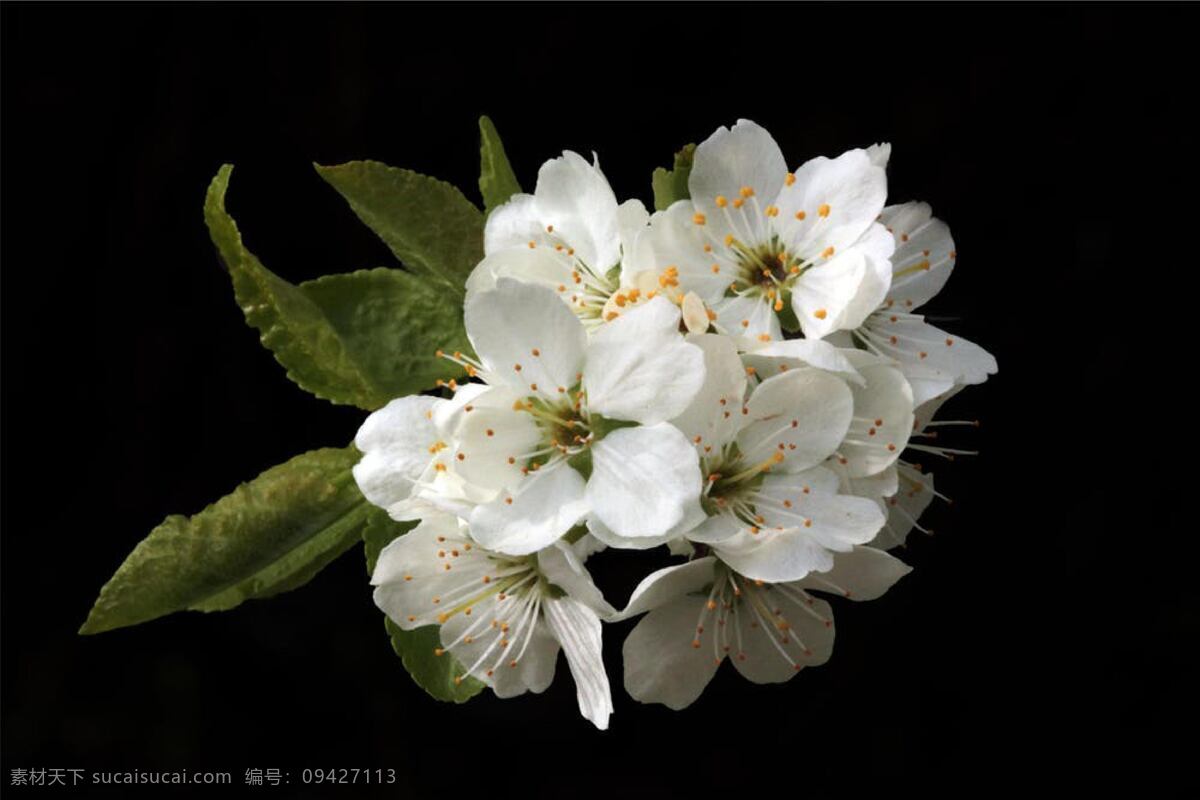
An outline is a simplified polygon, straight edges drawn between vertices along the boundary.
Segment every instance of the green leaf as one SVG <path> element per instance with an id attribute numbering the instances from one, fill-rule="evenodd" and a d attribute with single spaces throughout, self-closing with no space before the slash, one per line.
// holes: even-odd
<path id="1" fill-rule="evenodd" d="M 696 144 L 689 144 L 676 153 L 672 171 L 661 167 L 656 168 L 652 176 L 652 183 L 656 210 L 665 210 L 673 203 L 682 199 L 689 199 L 688 180 L 690 175 Z"/>
<path id="2" fill-rule="evenodd" d="M 434 652 L 441 648 L 438 626 L 427 626 L 406 632 L 385 616 L 384 621 L 393 649 L 400 658 L 403 665 L 417 684 L 436 700 L 463 703 L 483 690 L 485 684 L 469 676 L 456 683 L 454 678 L 466 672 L 453 656 L 446 652 L 439 656 Z M 367 561 L 368 573 L 373 573 L 379 554 L 395 538 L 411 530 L 413 523 L 400 523 L 391 520 L 384 515 L 382 519 L 372 520 L 363 530 L 364 551 Z"/>
<path id="3" fill-rule="evenodd" d="M 379 269 L 325 277 L 296 287 L 268 270 L 244 245 L 234 219 L 225 210 L 224 200 L 232 167 L 225 164 L 211 183 L 205 205 L 205 218 L 212 238 L 232 279 L 235 296 L 249 324 L 259 330 L 262 343 L 270 349 L 291 380 L 309 392 L 333 402 L 373 410 L 395 397 L 430 388 L 438 378 L 449 378 L 461 370 L 433 356 L 436 349 L 468 350 L 457 296 L 401 270 Z"/>
<path id="4" fill-rule="evenodd" d="M 304 585 L 322 568 L 357 542 L 373 508 L 361 495 L 349 471 L 360 455 L 353 447 L 310 451 L 268 470 L 190 518 L 172 514 L 137 545 L 102 590 L 79 633 L 91 634 L 140 623 L 181 610 L 217 611 L 232 608 L 245 600 L 263 598 Z"/>
<path id="5" fill-rule="evenodd" d="M 521 192 L 521 188 L 510 165 L 500 138 L 492 121 L 486 116 L 480 116 L 479 123 L 481 138 L 481 169 L 479 185 L 487 214 L 506 201 L 513 195 Z"/>
<path id="6" fill-rule="evenodd" d="M 346 199 L 357 216 L 381 238 L 399 260 L 410 270 L 433 280 L 450 289 L 461 298 L 467 277 L 483 256 L 483 215 L 458 189 L 449 184 L 415 172 L 372 161 L 357 161 L 335 166 L 314 165 L 320 175 Z"/>
<path id="7" fill-rule="evenodd" d="M 434 354 L 438 351 L 472 353 L 463 325 L 462 306 L 458 298 L 410 273 L 395 269 L 379 268 L 344 274 L 329 275 L 301 284 L 299 288 L 324 314 L 328 323 L 338 334 L 348 359 L 371 391 L 356 404 L 372 410 L 394 398 L 423 391 L 434 386 L 437 380 L 463 376 L 463 368 Z"/>

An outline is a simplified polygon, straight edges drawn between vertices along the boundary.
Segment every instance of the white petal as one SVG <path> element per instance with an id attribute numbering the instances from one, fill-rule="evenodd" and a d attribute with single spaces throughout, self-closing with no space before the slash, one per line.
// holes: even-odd
<path id="1" fill-rule="evenodd" d="M 684 595 L 701 591 L 712 584 L 715 560 L 711 555 L 680 564 L 658 570 L 644 578 L 632 592 L 629 602 L 613 621 L 627 619 L 666 604 Z"/>
<path id="2" fill-rule="evenodd" d="M 565 291 L 559 291 L 559 287 L 573 287 L 573 277 L 574 261 L 548 247 L 529 248 L 525 242 L 517 246 L 509 247 L 492 252 L 474 268 L 466 283 L 466 299 L 469 303 L 477 293 L 495 289 L 497 280 L 503 277 L 543 286 L 554 291 L 562 300 L 570 305 L 569 295 Z"/>
<path id="3" fill-rule="evenodd" d="M 720 513 L 714 516 L 710 517 L 688 534 L 687 538 L 692 541 L 704 544 L 715 545 L 736 536 L 746 526 L 730 513 Z"/>
<path id="4" fill-rule="evenodd" d="M 457 520 L 446 515 L 436 515 L 425 520 L 413 530 L 390 543 L 380 554 L 372 579 L 375 604 L 405 631 L 436 623 L 443 609 L 440 598 L 467 584 L 482 583 L 483 576 L 495 570 L 495 565 L 479 548 L 471 546 L 469 538 L 461 530 Z"/>
<path id="5" fill-rule="evenodd" d="M 813 574 L 800 582 L 800 586 L 812 590 L 835 593 L 847 598 L 860 601 L 876 599 L 881 596 L 902 577 L 910 572 L 911 568 L 895 557 L 875 548 L 859 546 L 849 552 L 836 554 L 833 569 L 821 574 Z"/>
<path id="6" fill-rule="evenodd" d="M 716 198 L 721 195 L 729 200 L 737 199 L 743 186 L 752 189 L 756 200 L 763 208 L 773 203 L 779 194 L 787 173 L 786 162 L 777 144 L 767 131 L 752 121 L 740 120 L 732 129 L 721 127 L 697 147 L 689 180 L 690 197 L 698 210 L 706 215 L 708 222 L 721 237 L 727 230 L 725 212 L 717 206 Z M 752 220 L 766 219 L 756 215 L 747 215 Z"/>
<path id="7" fill-rule="evenodd" d="M 760 588 L 766 596 L 762 603 L 773 610 L 778 609 L 788 628 L 780 629 L 776 620 L 765 620 L 749 611 L 741 621 L 743 632 L 743 651 L 730 659 L 742 676 L 756 683 L 775 683 L 787 681 L 803 667 L 825 663 L 832 653 L 834 635 L 832 610 L 825 601 L 815 598 L 803 606 L 793 597 L 768 584 Z M 757 626 L 747 624 L 747 618 L 755 619 Z M 747 609 L 750 605 L 742 602 L 741 609 Z"/>
<path id="8" fill-rule="evenodd" d="M 591 536 L 606 547 L 617 549 L 638 550 L 646 550 L 665 545 L 672 538 L 671 533 L 650 537 L 626 537 L 616 534 L 597 517 L 593 515 L 588 518 L 586 525 Z"/>
<path id="9" fill-rule="evenodd" d="M 619 232 L 623 256 L 626 260 L 633 248 L 637 238 L 648 225 L 650 217 L 649 213 L 641 201 L 633 198 L 620 204 L 617 211 Z"/>
<path id="10" fill-rule="evenodd" d="M 865 381 L 838 347 L 820 339 L 789 339 L 766 343 L 755 347 L 744 356 L 745 364 L 755 367 L 758 375 L 764 379 L 798 366 L 810 366 L 832 373 L 849 382 L 864 385 Z"/>
<path id="11" fill-rule="evenodd" d="M 855 478 L 876 474 L 894 463 L 906 445 L 912 429 L 914 419 L 912 390 L 901 371 L 884 359 L 864 351 L 848 350 L 844 352 L 867 381 L 866 386 L 852 386 L 854 409 L 854 420 L 838 452 L 848 477 Z"/>
<path id="12" fill-rule="evenodd" d="M 868 317 L 865 328 L 872 344 L 879 353 L 904 364 L 913 364 L 919 368 L 914 371 L 915 377 L 942 376 L 952 382 L 971 385 L 981 383 L 998 370 L 995 358 L 981 347 L 963 338 L 926 323 L 920 316 L 895 314 L 887 310 L 882 310 Z"/>
<path id="13" fill-rule="evenodd" d="M 841 329 L 853 329 L 861 325 L 867 316 L 879 308 L 886 298 L 891 282 L 891 264 L 890 259 L 894 243 L 891 236 L 882 225 L 874 223 L 854 248 L 863 253 L 866 267 L 863 274 L 863 278 L 853 298 L 838 318 L 837 327 Z"/>
<path id="14" fill-rule="evenodd" d="M 771 532 L 763 531 L 758 535 L 765 540 L 760 544 L 751 540 L 751 534 L 743 530 L 736 535 L 714 546 L 713 552 L 723 561 L 739 573 L 750 579 L 779 582 L 802 578 L 811 572 L 831 569 L 834 554 L 818 542 L 795 529 L 781 531 Z"/>
<path id="15" fill-rule="evenodd" d="M 841 492 L 876 500 L 891 496 L 898 490 L 899 482 L 896 463 L 880 472 L 873 475 L 850 478 L 836 461 L 830 461 L 829 468 L 833 471 L 838 473 L 841 480 Z"/>
<path id="16" fill-rule="evenodd" d="M 683 293 L 694 290 L 705 302 L 711 303 L 721 298 L 730 284 L 737 276 L 736 266 L 726 254 L 726 250 L 718 241 L 715 245 L 707 225 L 697 225 L 696 208 L 690 201 L 682 200 L 671 205 L 667 210 L 654 214 L 647 228 L 640 233 L 623 267 L 623 278 L 646 271 L 656 278 L 672 266 L 677 270 L 678 287 L 670 287 L 669 291 Z M 649 288 L 662 290 L 668 288 L 656 285 Z"/>
<path id="17" fill-rule="evenodd" d="M 765 297 L 737 296 L 714 301 L 711 305 L 717 316 L 715 324 L 718 331 L 735 339 L 741 349 L 747 349 L 761 345 L 765 342 L 782 338 L 781 327 L 771 301 Z"/>
<path id="18" fill-rule="evenodd" d="M 694 557 L 696 553 L 696 548 L 689 540 L 682 538 L 675 538 L 665 543 L 669 553 L 673 556 L 688 558 Z"/>
<path id="19" fill-rule="evenodd" d="M 934 499 L 934 479 L 932 474 L 918 472 L 909 465 L 901 463 L 896 471 L 898 482 L 897 489 L 884 500 L 884 506 L 888 515 L 885 525 L 876 538 L 869 544 L 873 547 L 881 549 L 890 549 L 904 544 L 909 534 L 917 525 L 917 521 Z"/>
<path id="20" fill-rule="evenodd" d="M 694 648 L 692 643 L 696 635 L 696 626 L 704 607 L 705 600 L 703 596 L 686 595 L 653 610 L 643 618 L 625 640 L 623 647 L 625 689 L 634 699 L 644 703 L 662 703 L 675 710 L 688 706 L 698 698 L 715 673 L 718 665 L 710 648 Z"/>
<path id="21" fill-rule="evenodd" d="M 855 298 L 864 279 L 868 267 L 866 258 L 862 251 L 855 247 L 835 254 L 828 258 L 818 257 L 816 264 L 801 274 L 792 287 L 792 308 L 799 322 L 805 338 L 818 339 L 839 328 L 840 321 Z"/>
<path id="22" fill-rule="evenodd" d="M 538 451 L 543 434 L 534 418 L 514 405 L 519 399 L 515 393 L 504 387 L 498 387 L 481 396 L 463 416 L 456 433 L 454 453 L 446 457 L 455 472 L 476 486 L 493 491 L 503 489 L 512 490 L 522 479 L 533 462 L 546 462 L 546 454 L 531 459 L 531 454 Z"/>
<path id="23" fill-rule="evenodd" d="M 798 472 L 818 464 L 835 451 L 845 435 L 854 413 L 852 394 L 847 384 L 835 376 L 813 368 L 792 369 L 763 381 L 755 390 L 746 404 L 743 428 L 736 439 L 748 465 L 783 457 L 772 469 L 777 472 Z"/>
<path id="24" fill-rule="evenodd" d="M 536 451 L 543 434 L 529 412 L 514 410 L 514 402 L 520 399 L 519 395 L 504 387 L 497 387 L 478 395 L 470 405 L 471 411 L 462 413 L 454 440 L 456 447 L 446 453 L 443 461 L 450 464 L 459 475 L 476 486 L 490 490 L 511 490 L 523 480 L 523 471 L 529 463 L 528 455 Z"/>
<path id="25" fill-rule="evenodd" d="M 450 399 L 435 404 L 432 410 L 432 421 L 442 439 L 447 439 L 455 435 L 465 408 L 470 405 L 482 395 L 492 390 L 487 384 L 471 382 L 459 385 Z"/>
<path id="26" fill-rule="evenodd" d="M 717 555 L 741 574 L 749 578 L 776 583 L 797 580 L 810 573 L 828 570 L 833 564 L 833 551 L 846 551 L 857 545 L 871 541 L 884 523 L 884 515 L 875 501 L 859 497 L 837 494 L 838 477 L 827 470 L 818 467 L 796 475 L 769 475 L 751 501 L 763 521 L 754 528 L 744 528 L 735 536 L 713 545 Z"/>
<path id="27" fill-rule="evenodd" d="M 545 622 L 540 621 L 534 626 L 528 646 L 522 642 L 520 646 L 526 650 L 513 668 L 510 662 L 500 664 L 492 678 L 492 688 L 496 696 L 503 699 L 516 696 L 525 692 L 541 693 L 552 684 L 560 645 Z"/>
<path id="28" fill-rule="evenodd" d="M 928 426 L 942 406 L 961 391 L 963 386 L 959 385 L 948 391 L 917 404 L 914 410 L 914 415 L 916 422 L 915 430 L 922 431 Z"/>
<path id="29" fill-rule="evenodd" d="M 930 365 L 917 362 L 896 362 L 896 366 L 904 375 L 908 381 L 912 391 L 914 404 L 922 404 L 951 392 L 956 386 L 953 376 Z"/>
<path id="30" fill-rule="evenodd" d="M 553 227 L 553 233 L 567 246 L 575 250 L 575 255 L 597 274 L 602 275 L 620 262 L 620 231 L 617 200 L 598 163 L 590 164 L 581 156 L 571 151 L 564 151 L 563 156 L 546 162 L 539 171 L 535 193 L 537 210 L 543 225 Z"/>
<path id="31" fill-rule="evenodd" d="M 616 611 L 604 598 L 571 545 L 560 539 L 549 547 L 538 552 L 538 562 L 539 570 L 546 580 L 564 590 L 568 594 L 586 605 L 603 618 L 615 616 Z"/>
<path id="32" fill-rule="evenodd" d="M 545 618 L 562 647 L 577 688 L 577 697 L 582 715 L 602 730 L 606 729 L 613 709 L 610 689 L 602 658 L 601 623 L 596 614 L 581 602 L 569 596 L 547 599 L 542 607 Z"/>
<path id="33" fill-rule="evenodd" d="M 457 663 L 464 675 L 468 673 L 491 686 L 499 698 L 513 697 L 528 691 L 541 692 L 552 682 L 559 644 L 536 614 L 536 601 L 533 596 L 493 593 L 470 607 L 470 614 L 463 608 L 445 614 L 439 633 L 442 646 Z"/>
<path id="34" fill-rule="evenodd" d="M 746 373 L 733 342 L 728 337 L 712 334 L 688 336 L 687 341 L 702 350 L 704 355 L 704 382 L 685 411 L 671 421 L 702 453 L 705 447 L 717 448 L 733 440 L 741 424 L 740 413 L 746 390 Z"/>
<path id="35" fill-rule="evenodd" d="M 590 516 L 587 522 L 588 529 L 592 536 L 606 546 L 619 549 L 645 550 L 679 541 L 685 536 L 691 536 L 694 529 L 704 523 L 708 517 L 698 501 L 686 503 L 683 517 L 679 522 L 662 534 L 650 537 L 644 536 L 628 537 L 617 534 L 595 515 Z"/>
<path id="36" fill-rule="evenodd" d="M 586 497 L 593 514 L 617 535 L 624 537 L 653 537 L 662 535 L 684 520 L 690 507 L 697 504 L 701 487 L 701 477 L 697 453 L 686 437 L 670 424 L 617 429 L 592 446 L 593 472 L 587 483 Z"/>
<path id="37" fill-rule="evenodd" d="M 559 300 L 554 292 L 541 286 L 525 284 L 502 277 L 493 290 L 476 294 L 465 306 L 466 329 L 476 352 L 489 373 L 486 380 L 494 386 L 498 381 L 523 394 L 542 394 L 557 400 L 557 387 L 568 389 L 577 383 L 577 375 L 582 368 L 586 333 L 578 318 Z"/>
<path id="38" fill-rule="evenodd" d="M 543 242 L 544 227 L 540 220 L 534 196 L 522 193 L 515 195 L 488 215 L 484 233 L 484 253 L 490 255 L 505 249 L 526 246 L 529 241 Z"/>
<path id="39" fill-rule="evenodd" d="M 704 381 L 704 358 L 701 349 L 685 342 L 678 332 L 679 309 L 662 298 L 655 298 L 605 325 L 593 335 L 587 349 L 584 382 L 589 410 L 613 419 L 638 421 L 645 425 L 654 425 L 676 416 L 686 408 Z"/>
<path id="40" fill-rule="evenodd" d="M 587 511 L 584 495 L 584 481 L 581 475 L 563 461 L 531 473 L 520 483 L 513 494 L 504 493 L 491 502 L 478 506 L 471 515 L 471 534 L 483 547 L 507 554 L 522 555 L 535 552 L 553 543 L 580 520 Z"/>
<path id="41" fill-rule="evenodd" d="M 584 562 L 592 555 L 604 551 L 607 546 L 590 534 L 586 534 L 574 542 L 572 547 L 580 564 Z"/>
<path id="42" fill-rule="evenodd" d="M 831 246 L 838 252 L 845 251 L 858 241 L 875 221 L 883 209 L 887 191 L 886 171 L 873 163 L 865 150 L 851 150 L 832 160 L 824 157 L 814 158 L 797 169 L 792 184 L 783 188 L 777 200 L 779 212 L 773 219 L 784 241 L 792 252 L 810 260 Z"/>
<path id="43" fill-rule="evenodd" d="M 888 163 L 890 159 L 891 151 L 892 147 L 890 143 L 885 142 L 875 144 L 866 148 L 867 153 L 872 165 L 886 169 Z"/>
<path id="44" fill-rule="evenodd" d="M 907 311 L 923 305 L 939 292 L 948 279 L 954 267 L 956 251 L 949 227 L 941 220 L 933 218 L 928 204 L 915 202 L 884 208 L 880 221 L 895 237 L 896 246 L 891 260 L 893 273 L 892 286 L 888 296 L 897 307 Z"/>
<path id="45" fill-rule="evenodd" d="M 412 491 L 413 483 L 427 467 L 432 457 L 429 449 L 439 438 L 431 419 L 433 407 L 441 400 L 427 396 L 412 396 L 393 400 L 367 417 L 355 438 L 355 445 L 365 455 L 352 469 L 359 490 L 373 504 L 385 508 L 408 498 Z"/>

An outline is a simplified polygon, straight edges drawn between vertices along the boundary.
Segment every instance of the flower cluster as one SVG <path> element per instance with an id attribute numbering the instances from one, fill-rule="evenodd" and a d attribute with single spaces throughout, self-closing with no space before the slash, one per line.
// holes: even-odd
<path id="1" fill-rule="evenodd" d="M 995 360 L 979 346 L 927 323 L 916 310 L 938 292 L 952 271 L 956 254 L 948 228 L 922 203 L 885 206 L 888 145 L 812 159 L 790 172 L 778 145 L 760 125 L 743 121 L 719 130 L 696 148 L 685 198 L 652 215 L 635 199 L 620 204 L 597 164 L 569 152 L 542 165 L 534 194 L 516 194 L 487 218 L 483 259 L 468 279 L 464 318 L 473 353 L 439 353 L 466 371 L 440 396 L 415 395 L 394 400 L 368 418 L 355 439 L 362 456 L 353 473 L 363 495 L 397 519 L 421 522 L 382 551 L 373 575 L 376 602 L 401 629 L 440 626 L 440 654 L 503 698 L 548 687 L 563 649 L 585 718 L 605 729 L 612 710 L 611 690 L 601 656 L 602 624 L 645 614 L 624 643 L 624 686 L 635 699 L 681 708 L 696 700 L 725 657 L 751 682 L 779 682 L 831 656 L 834 613 L 822 594 L 860 600 L 877 598 L 910 569 L 885 551 L 901 543 L 934 493 L 930 474 L 900 458 L 905 450 L 944 452 L 919 441 L 947 396 L 996 372 Z M 622 610 L 608 603 L 584 564 L 597 550 L 665 547 L 684 561 L 646 576 Z"/>

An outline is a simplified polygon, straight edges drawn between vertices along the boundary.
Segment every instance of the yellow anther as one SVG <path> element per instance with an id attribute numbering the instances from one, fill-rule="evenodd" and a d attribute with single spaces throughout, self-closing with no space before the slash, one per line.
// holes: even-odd
<path id="1" fill-rule="evenodd" d="M 795 179 L 795 175 L 790 172 L 786 174 L 785 181 L 785 185 L 790 186 L 794 185 Z"/>
<path id="2" fill-rule="evenodd" d="M 720 208 L 724 208 L 727 204 L 727 200 L 725 196 L 721 195 L 717 195 L 715 198 L 715 204 Z"/>
<path id="3" fill-rule="evenodd" d="M 619 316 L 619 313 L 615 311 L 610 311 L 605 317 L 606 321 L 611 321 L 615 319 Z"/>
<path id="4" fill-rule="evenodd" d="M 740 197 L 747 198 L 753 196 L 755 193 L 753 188 L 749 186 L 742 186 L 739 190 Z"/>
<path id="5" fill-rule="evenodd" d="M 536 245 L 535 241 L 529 241 L 527 246 L 531 249 L 535 249 Z"/>
<path id="6" fill-rule="evenodd" d="M 733 207 L 736 209 L 740 209 L 743 205 L 745 201 L 741 198 L 736 198 L 733 202 Z"/>
<path id="7" fill-rule="evenodd" d="M 724 243 L 727 247 L 732 245 L 735 241 L 735 237 L 731 234 L 727 234 L 724 239 Z"/>
<path id="8" fill-rule="evenodd" d="M 765 342 L 769 342 L 771 339 L 770 335 L 766 333 L 763 333 L 758 336 L 759 341 Z"/>
<path id="9" fill-rule="evenodd" d="M 783 311 L 784 305 L 782 298 L 777 298 L 774 304 L 774 309 L 776 312 Z"/>
<path id="10" fill-rule="evenodd" d="M 827 313 L 826 309 L 818 309 L 813 312 L 814 317 L 822 320 L 827 317 Z"/>
<path id="11" fill-rule="evenodd" d="M 774 217 L 778 216 L 779 212 L 778 206 L 773 205 L 769 205 L 765 211 L 765 215 L 768 217 Z"/>
<path id="12" fill-rule="evenodd" d="M 825 249 L 822 253 L 822 257 L 827 258 L 831 257 L 834 254 L 835 250 L 834 246 L 831 245 Z"/>
<path id="13" fill-rule="evenodd" d="M 720 272 L 720 268 L 719 264 L 713 264 L 711 267 L 711 273 L 716 274 Z"/>
<path id="14" fill-rule="evenodd" d="M 696 213 L 693 217 L 693 222 L 697 225 L 703 226 L 706 222 L 706 216 L 702 213 Z"/>
<path id="15" fill-rule="evenodd" d="M 823 218 L 828 217 L 831 209 L 829 204 L 823 203 L 818 208 L 818 214 Z"/>
<path id="16" fill-rule="evenodd" d="M 806 218 L 806 211 L 800 210 L 795 213 L 795 219 L 801 221 Z"/>

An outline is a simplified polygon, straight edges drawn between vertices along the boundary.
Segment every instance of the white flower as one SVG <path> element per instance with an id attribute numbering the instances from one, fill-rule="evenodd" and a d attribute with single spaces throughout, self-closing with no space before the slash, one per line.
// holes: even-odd
<path id="1" fill-rule="evenodd" d="M 535 194 L 517 194 L 490 215 L 485 226 L 485 257 L 467 280 L 467 299 L 494 287 L 498 278 L 507 277 L 551 288 L 589 325 L 602 322 L 605 305 L 619 285 L 617 268 L 639 230 L 647 224 L 648 214 L 641 202 L 633 199 L 619 205 L 597 162 L 589 165 L 581 156 L 568 150 L 559 158 L 549 160 L 540 168 Z"/>
<path id="2" fill-rule="evenodd" d="M 823 663 L 831 655 L 834 637 L 832 610 L 827 602 L 811 595 L 811 591 L 828 592 L 855 600 L 876 599 L 911 569 L 890 555 L 866 546 L 836 555 L 832 568 L 822 573 L 812 573 L 802 580 L 778 583 L 750 580 L 712 555 L 653 573 L 640 583 L 619 619 L 649 611 L 624 641 L 624 687 L 637 701 L 662 703 L 673 709 L 682 709 L 697 699 L 727 655 L 741 675 L 756 683 L 784 682 L 804 667 Z"/>
<path id="3" fill-rule="evenodd" d="M 480 361 L 457 360 L 488 385 L 463 406 L 445 459 L 466 482 L 492 495 L 469 512 L 472 534 L 484 546 L 511 554 L 526 554 L 544 548 L 589 514 L 622 536 L 657 536 L 679 524 L 698 503 L 701 484 L 697 454 L 683 434 L 668 422 L 688 405 L 705 378 L 703 353 L 679 334 L 680 310 L 659 297 L 597 330 L 589 339 L 582 323 L 549 289 L 500 277 L 492 290 L 475 294 L 465 305 L 466 329 Z"/>
<path id="4" fill-rule="evenodd" d="M 913 202 L 884 208 L 880 220 L 894 237 L 895 249 L 891 259 L 892 269 L 891 287 L 882 306 L 869 315 L 853 333 L 854 337 L 873 352 L 895 360 L 910 382 L 918 405 L 944 393 L 955 385 L 980 383 L 998 370 L 995 358 L 978 345 L 926 323 L 922 315 L 911 313 L 938 293 L 948 280 L 956 259 L 955 246 L 947 225 L 932 216 L 929 204 Z"/>
<path id="5" fill-rule="evenodd" d="M 815 158 L 790 174 L 778 145 L 762 127 L 743 119 L 731 129 L 721 128 L 697 148 L 689 181 L 690 201 L 680 201 L 651 218 L 650 226 L 639 235 L 623 268 L 632 283 L 640 271 L 673 276 L 681 292 L 693 291 L 717 313 L 717 331 L 752 341 L 781 338 L 781 312 L 789 313 L 807 338 L 820 338 L 833 331 L 857 327 L 883 300 L 889 285 L 892 238 L 876 220 L 886 199 L 886 175 L 865 150 L 852 150 L 835 159 Z"/>
<path id="6" fill-rule="evenodd" d="M 842 379 L 814 368 L 794 368 L 760 383 L 745 401 L 746 374 L 730 339 L 707 333 L 688 338 L 705 352 L 705 382 L 690 407 L 673 423 L 691 439 L 699 454 L 706 479 L 702 507 L 707 516 L 691 522 L 692 528 L 670 533 L 711 546 L 731 566 L 750 578 L 774 581 L 801 579 L 809 572 L 830 569 L 833 551 L 846 551 L 871 539 L 883 523 L 883 515 L 872 501 L 838 494 L 839 478 L 819 465 L 838 451 L 854 423 L 854 394 Z M 639 546 L 594 523 L 589 528 L 599 540 L 618 547 Z"/>
<path id="7" fill-rule="evenodd" d="M 380 555 L 372 579 L 375 603 L 403 630 L 438 624 L 442 646 L 435 654 L 453 656 L 465 671 L 455 681 L 470 675 L 486 683 L 501 698 L 545 690 L 552 681 L 560 646 L 576 683 L 581 714 L 604 730 L 612 710 L 611 692 L 601 657 L 601 616 L 613 614 L 570 546 L 561 541 L 535 555 L 513 557 L 486 550 L 472 540 L 465 524 L 450 515 L 432 514 L 412 531 L 390 543 Z"/>
<path id="8" fill-rule="evenodd" d="M 901 457 L 886 476 L 890 484 L 878 480 L 873 484 L 863 481 L 852 481 L 843 490 L 861 496 L 875 498 L 887 512 L 887 520 L 871 546 L 886 549 L 902 546 L 911 530 L 916 529 L 928 534 L 933 532 L 920 524 L 918 520 L 936 497 L 950 503 L 948 498 L 935 488 L 933 474 L 917 464 Z M 942 404 L 962 389 L 961 385 L 939 396 L 927 401 L 915 410 L 912 439 L 936 439 L 940 428 L 946 426 L 978 426 L 978 420 L 932 420 Z M 951 460 L 959 454 L 973 455 L 974 451 L 949 448 L 922 441 L 909 441 L 907 450 L 937 455 Z"/>
<path id="9" fill-rule="evenodd" d="M 385 509 L 394 519 L 417 519 L 429 508 L 452 512 L 468 512 L 474 504 L 491 498 L 461 479 L 446 458 L 452 432 L 463 409 L 485 387 L 469 384 L 459 388 L 452 400 L 420 395 L 397 398 L 369 416 L 356 434 L 355 445 L 364 454 L 352 471 L 359 489 L 370 502 Z"/>

